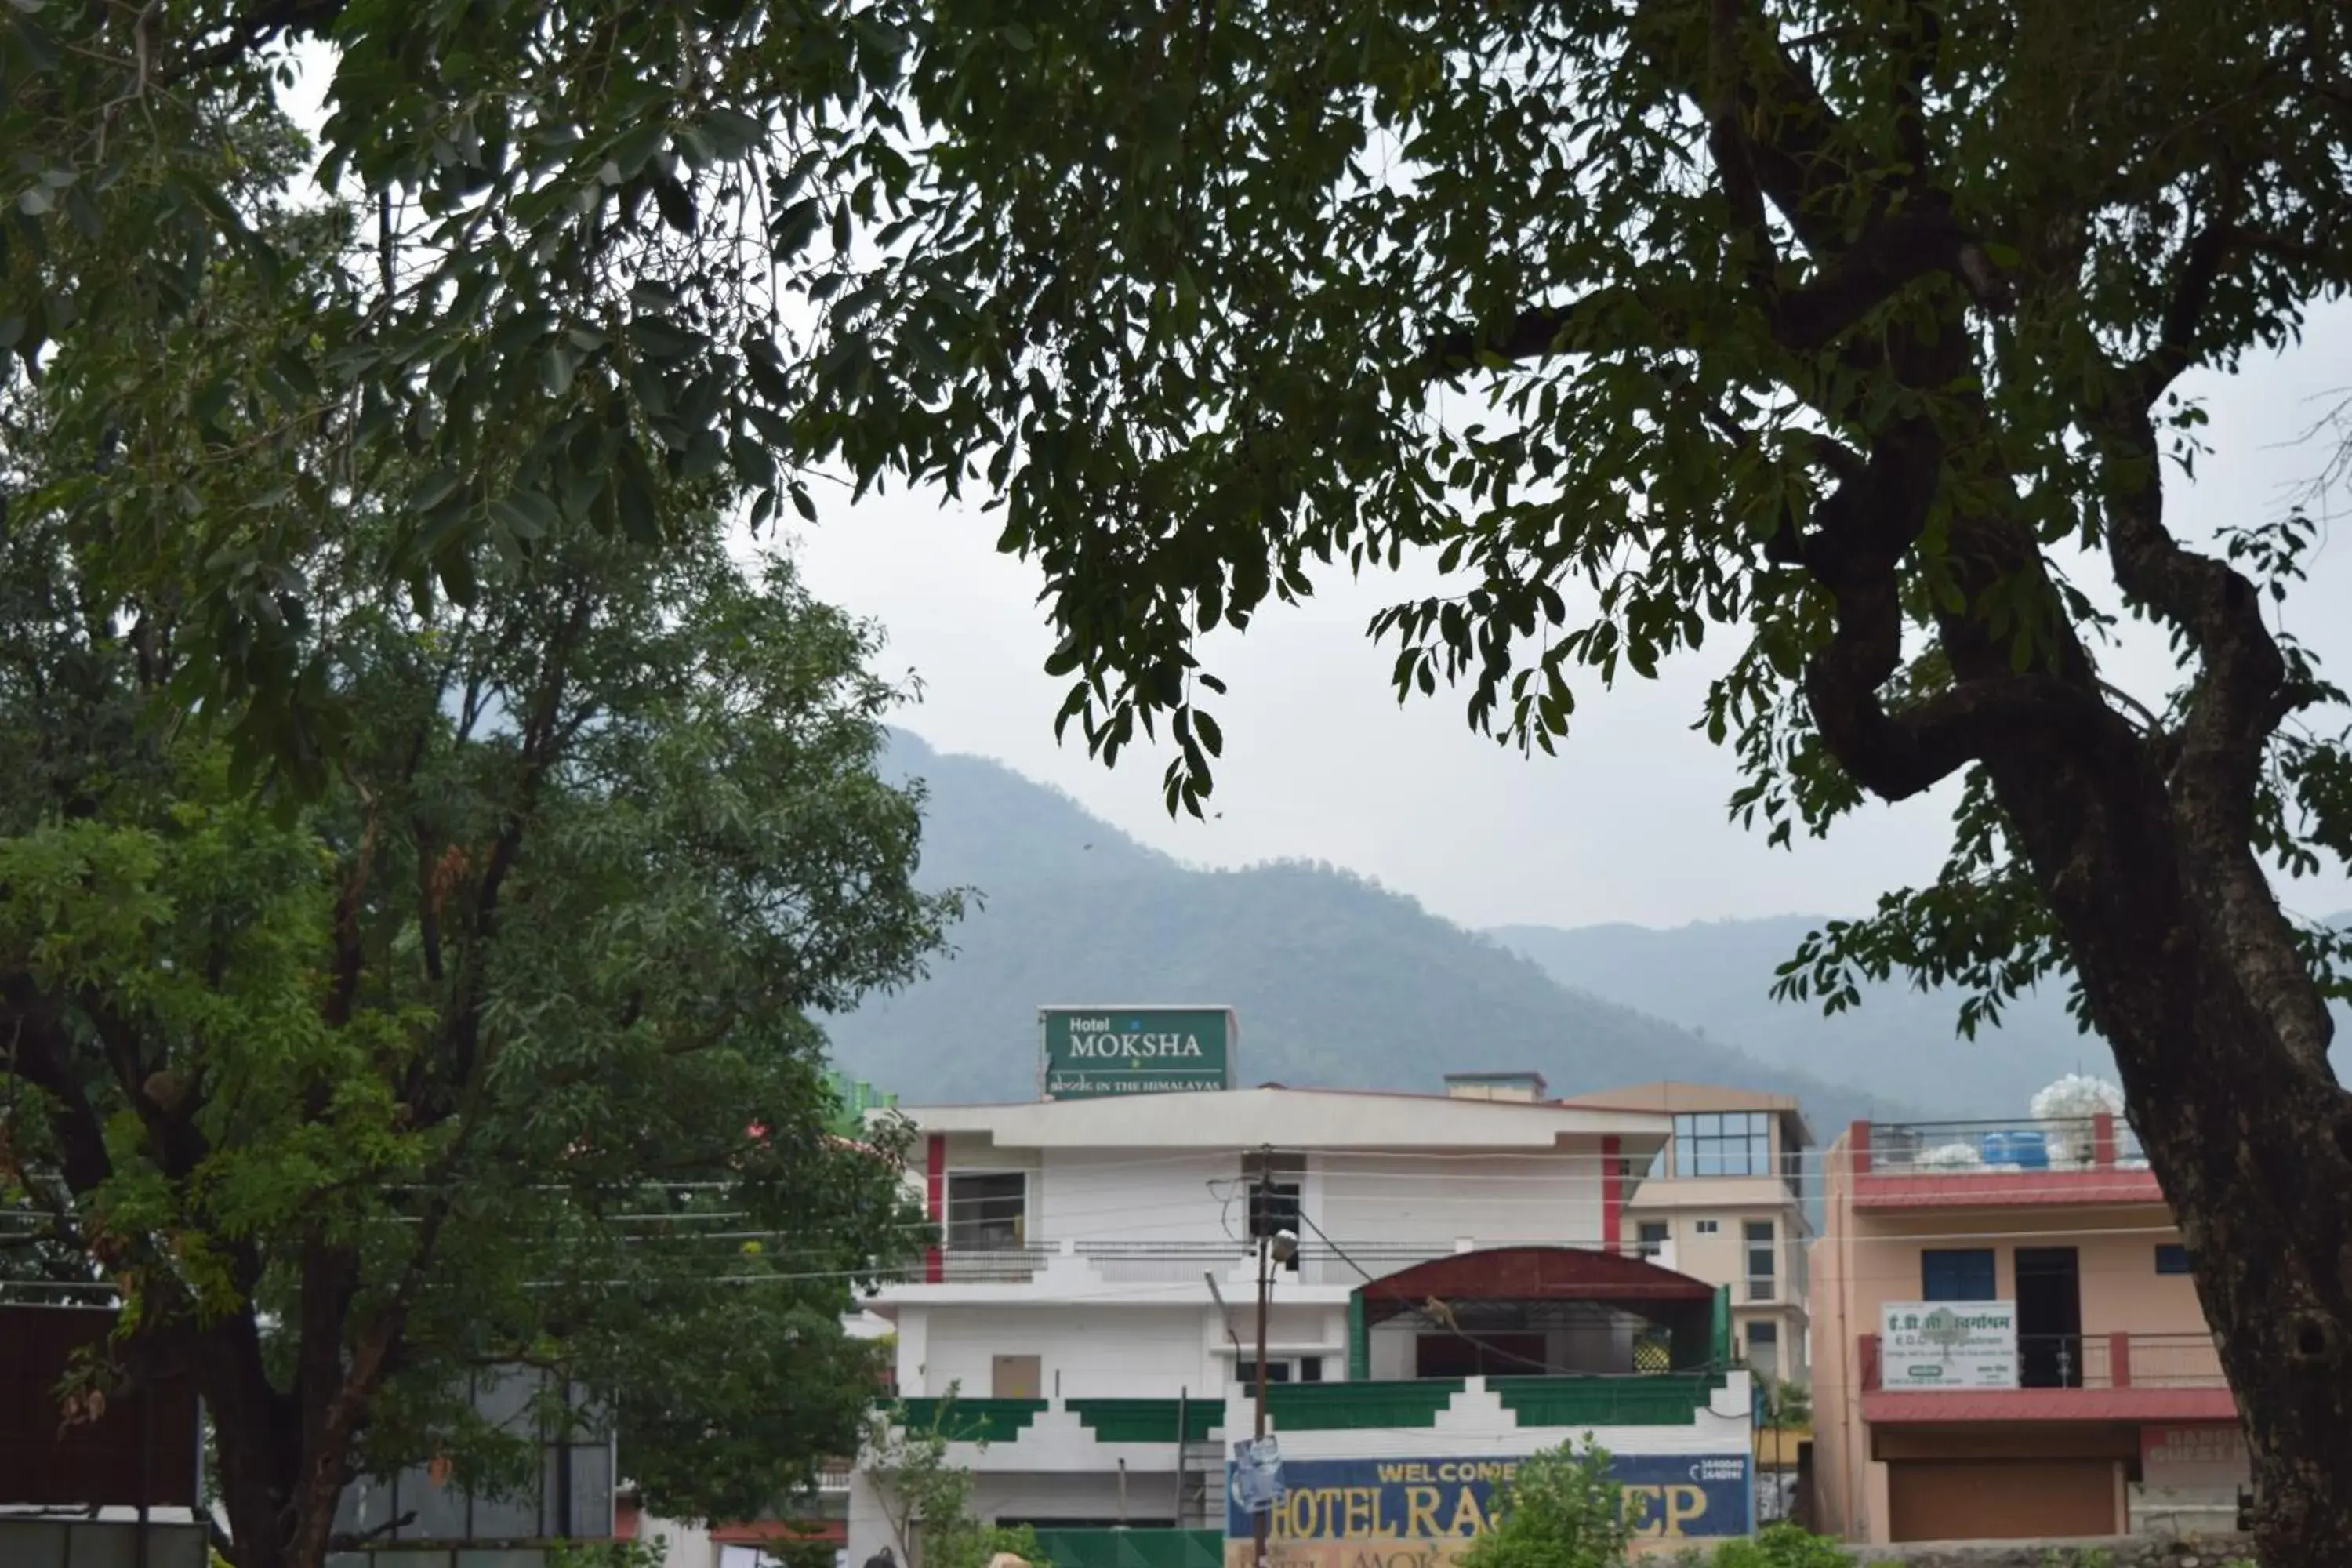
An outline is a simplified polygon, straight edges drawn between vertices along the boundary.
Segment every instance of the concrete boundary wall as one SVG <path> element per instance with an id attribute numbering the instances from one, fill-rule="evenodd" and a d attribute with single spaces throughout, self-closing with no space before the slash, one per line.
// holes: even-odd
<path id="1" fill-rule="evenodd" d="M 2141 1536 L 2114 1538 L 1861 1545 L 1849 1547 L 1857 1563 L 1872 1568 L 2226 1568 L 2231 1564 L 2252 1562 L 2252 1548 L 2247 1536 L 2231 1533 L 2159 1538 Z"/>

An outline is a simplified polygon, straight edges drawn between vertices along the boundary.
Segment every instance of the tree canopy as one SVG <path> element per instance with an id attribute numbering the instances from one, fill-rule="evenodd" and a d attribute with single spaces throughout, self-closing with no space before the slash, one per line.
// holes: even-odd
<path id="1" fill-rule="evenodd" d="M 919 799 L 875 773 L 893 689 L 866 673 L 873 632 L 809 598 L 780 557 L 743 563 L 730 551 L 724 485 L 653 475 L 654 535 L 564 523 L 466 538 L 462 597 L 395 571 L 423 449 L 367 452 L 342 406 L 304 410 L 268 391 L 327 331 L 312 307 L 341 289 L 351 214 L 331 202 L 267 210 L 256 250 L 215 258 L 183 315 L 87 317 L 0 405 L 9 507 L 0 553 L 0 729 L 16 763 L 0 782 L 0 1167 L 16 1273 L 119 1295 L 123 1317 L 108 1380 L 190 1373 L 211 1417 L 228 1559 L 239 1568 L 318 1563 L 346 1484 L 439 1456 L 485 1490 L 537 1486 L 537 1450 L 469 1407 L 468 1378 L 512 1364 L 558 1369 L 620 1430 L 625 1468 L 654 1504 L 679 1516 L 750 1515 L 811 1484 L 819 1461 L 854 1449 L 879 1368 L 842 1327 L 858 1289 L 919 1243 L 895 1132 L 837 1136 L 818 1017 L 916 975 L 957 904 L 912 889 Z M 182 719 L 191 691 L 214 700 L 226 552 L 267 591 L 293 700 L 332 765 L 311 789 L 260 788 L 232 728 Z M 235 184 L 284 169 L 294 143 L 258 116 L 226 149 Z"/>
<path id="2" fill-rule="evenodd" d="M 1164 730 L 1170 808 L 1200 810 L 1221 744 L 1212 640 L 1334 574 L 1428 561 L 1444 582 L 1374 618 L 1403 696 L 1460 685 L 1475 728 L 1548 751 L 1570 731 L 1579 684 L 1641 676 L 1712 637 L 1738 640 L 1696 720 L 1744 768 L 1733 814 L 1782 839 L 1951 781 L 1960 798 L 1943 875 L 1808 942 L 1784 988 L 1837 1007 L 1890 972 L 1964 987 L 1970 1029 L 2027 985 L 2063 980 L 2115 1048 L 2135 1123 L 2174 1205 L 2259 1458 L 2264 1561 L 2318 1563 L 2352 1526 L 2352 1101 L 2327 1063 L 2343 936 L 2289 918 L 2273 882 L 2352 858 L 2344 700 L 2281 621 L 2318 529 L 2303 511 L 2224 518 L 2207 540 L 2169 510 L 2204 422 L 2183 375 L 2253 369 L 2352 285 L 2352 12 L 2291 0 L 2219 8 L 2185 0 L 1544 0 L 1477 6 L 1381 0 L 1186 8 L 948 4 L 930 8 L 905 88 L 922 152 L 856 289 L 824 297 L 804 433 L 865 482 L 899 476 L 981 496 L 1002 511 L 1003 544 L 1042 566 L 1072 723 L 1106 760 Z M 2124 690 L 2114 650 L 2138 637 L 2175 653 L 2168 687 Z"/>
<path id="3" fill-rule="evenodd" d="M 1476 729 L 1548 751 L 1570 731 L 1579 684 L 1616 682 L 1717 637 L 1739 649 L 1696 718 L 1744 766 L 1733 814 L 1781 839 L 1952 782 L 1960 798 L 1944 874 L 1805 942 L 1784 989 L 1838 1007 L 1889 973 L 1965 987 L 1964 1028 L 2037 982 L 2069 982 L 2115 1050 L 2134 1120 L 2179 1218 L 2258 1458 L 2264 1561 L 2315 1564 L 2352 1531 L 2352 1403 L 2311 1390 L 2352 1385 L 2352 1100 L 2327 1063 L 2344 936 L 2290 920 L 2273 881 L 2352 858 L 2344 699 L 2283 625 L 2317 525 L 2301 510 L 2228 517 L 2205 539 L 2171 510 L 2205 416 L 2182 389 L 2192 368 L 2249 373 L 2352 286 L 2352 13 L 2283 0 L 2225 8 L 2171 0 L 1651 0 L 1027 7 L 932 6 L 905 87 L 923 154 L 857 290 L 825 297 L 804 433 L 862 479 L 906 478 L 979 495 L 1002 510 L 1002 545 L 1041 564 L 1073 723 L 1107 760 L 1154 732 L 1172 737 L 1168 806 L 1200 810 L 1220 748 L 1213 639 L 1334 574 L 1429 561 L 1445 582 L 1376 617 L 1402 697 L 1459 684 Z M 2171 683 L 2131 692 L 2111 672 L 2131 638 L 2177 654 Z"/>

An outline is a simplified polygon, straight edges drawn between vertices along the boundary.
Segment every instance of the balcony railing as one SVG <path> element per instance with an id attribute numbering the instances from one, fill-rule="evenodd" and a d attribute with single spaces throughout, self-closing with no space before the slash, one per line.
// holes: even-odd
<path id="1" fill-rule="evenodd" d="M 1066 1254 L 1085 1260 L 1104 1281 L 1129 1283 L 1196 1283 L 1204 1271 L 1223 1272 L 1255 1257 L 1249 1243 L 1238 1241 L 1072 1239 L 1012 1246 L 971 1247 L 950 1244 L 938 1251 L 931 1261 L 913 1267 L 901 1277 L 901 1283 L 1024 1283 L 1033 1280 L 1055 1258 Z M 1454 1254 L 1453 1244 L 1372 1239 L 1328 1241 L 1311 1237 L 1298 1245 L 1295 1268 L 1284 1268 L 1276 1278 L 1292 1283 L 1351 1285 L 1418 1263 Z M 1616 1249 L 1627 1257 L 1643 1256 L 1640 1244 L 1628 1237 Z"/>
<path id="2" fill-rule="evenodd" d="M 1051 1246 L 948 1247 L 940 1254 L 938 1275 L 940 1281 L 962 1283 L 1021 1283 L 1030 1280 L 1059 1249 Z"/>
<path id="3" fill-rule="evenodd" d="M 1869 1124 L 1866 1169 L 1871 1174 L 1949 1176 L 1983 1172 L 2011 1173 L 2103 1169 L 2146 1170 L 2148 1164 L 2136 1134 L 2123 1119 L 2104 1114 L 2087 1118 L 1919 1122 Z"/>
<path id="4" fill-rule="evenodd" d="M 2208 1333 L 2107 1333 L 2018 1336 L 2019 1387 L 2031 1389 L 2206 1389 L 2228 1387 L 2214 1342 Z M 1878 1391 L 1882 1385 L 1879 1335 L 1859 1335 L 1860 1363 L 1864 1391 Z M 1981 1388 L 1913 1389 L 1923 1394 L 1981 1394 Z"/>

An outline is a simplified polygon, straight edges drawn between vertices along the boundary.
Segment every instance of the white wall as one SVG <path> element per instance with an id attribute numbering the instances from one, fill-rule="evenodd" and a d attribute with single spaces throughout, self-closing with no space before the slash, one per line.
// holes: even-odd
<path id="1" fill-rule="evenodd" d="M 990 1394 L 994 1356 L 1034 1354 L 1041 1359 L 1041 1393 L 1047 1397 L 1173 1397 L 1181 1387 L 1206 1394 L 1222 1394 L 1225 1373 L 1207 1353 L 1213 1314 L 1203 1308 L 1144 1307 L 1107 1301 L 1098 1306 L 961 1307 L 927 1311 L 920 1363 L 900 1366 L 902 1390 L 938 1397 L 958 1382 L 967 1398 Z"/>
<path id="2" fill-rule="evenodd" d="M 665 1548 L 665 1568 L 720 1568 L 720 1548 L 711 1541 L 707 1526 L 641 1515 L 638 1539 L 647 1543 L 657 1543 Z"/>
<path id="3" fill-rule="evenodd" d="M 1119 1519 L 1119 1479 L 1115 1471 L 1089 1473 L 996 1473 L 975 1475 L 972 1502 L 975 1517 L 992 1521 L 1009 1518 L 1037 1518 L 1089 1521 L 1110 1526 Z M 1130 1469 L 1127 1480 L 1126 1517 L 1131 1521 L 1167 1521 L 1174 1517 L 1177 1478 L 1172 1468 L 1146 1472 Z"/>
<path id="4" fill-rule="evenodd" d="M 1057 1150 L 1045 1151 L 1039 1192 L 1032 1199 L 1033 1236 L 1043 1242 L 1067 1239 L 1198 1243 L 1233 1242 L 1236 1257 L 1246 1251 L 1246 1212 L 1240 1152 L 1178 1154 L 1167 1151 Z"/>
<path id="5" fill-rule="evenodd" d="M 1602 1229 L 1598 1147 L 1565 1149 L 1560 1158 L 1470 1154 L 1440 1158 L 1345 1154 L 1311 1156 L 1321 1226 L 1343 1248 L 1351 1242 L 1423 1245 L 1435 1253 L 1453 1251 L 1457 1239 L 1473 1239 L 1484 1247 L 1528 1244 L 1599 1247 Z"/>

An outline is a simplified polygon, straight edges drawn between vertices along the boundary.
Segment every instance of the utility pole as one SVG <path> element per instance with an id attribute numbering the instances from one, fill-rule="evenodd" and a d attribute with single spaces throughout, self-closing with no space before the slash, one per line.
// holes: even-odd
<path id="1" fill-rule="evenodd" d="M 1268 1368 L 1268 1326 L 1272 1251 L 1272 1236 L 1262 1233 L 1257 1238 L 1258 1260 L 1255 1384 L 1254 1441 L 1262 1446 L 1266 1435 Z M 1270 1510 L 1263 1509 L 1253 1512 L 1255 1568 L 1266 1568 Z M 1261 1173 L 1261 1191 L 1265 1184 Z"/>

